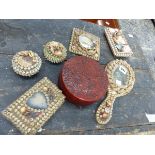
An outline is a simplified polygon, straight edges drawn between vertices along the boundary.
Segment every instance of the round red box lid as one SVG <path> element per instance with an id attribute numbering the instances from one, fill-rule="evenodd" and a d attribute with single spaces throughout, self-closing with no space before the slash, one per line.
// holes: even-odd
<path id="1" fill-rule="evenodd" d="M 106 94 L 108 87 L 108 79 L 106 71 L 105 71 L 103 66 L 102 66 L 96 61 L 87 57 L 83 56 L 76 56 L 72 58 L 65 62 L 59 77 L 59 86 L 65 95 L 67 100 L 71 102 L 72 103 L 79 105 L 88 105 L 93 103 L 99 100 Z"/>

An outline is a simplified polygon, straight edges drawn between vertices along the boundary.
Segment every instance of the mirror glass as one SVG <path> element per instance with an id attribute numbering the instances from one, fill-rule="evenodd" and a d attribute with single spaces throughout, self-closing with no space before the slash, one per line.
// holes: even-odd
<path id="1" fill-rule="evenodd" d="M 123 86 L 124 84 L 124 86 L 128 84 L 128 81 L 129 77 L 128 79 L 129 73 L 126 67 L 121 65 L 117 67 L 113 73 L 113 79 L 118 86 Z"/>
<path id="2" fill-rule="evenodd" d="M 79 41 L 81 46 L 87 49 L 93 49 L 95 47 L 95 43 L 89 38 L 86 36 L 82 34 L 82 35 L 79 36 Z"/>

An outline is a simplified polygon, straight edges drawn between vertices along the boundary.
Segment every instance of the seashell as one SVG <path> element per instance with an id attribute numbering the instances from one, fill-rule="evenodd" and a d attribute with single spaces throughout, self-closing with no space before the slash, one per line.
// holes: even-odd
<path id="1" fill-rule="evenodd" d="M 31 51 L 30 50 L 28 55 L 31 57 L 34 57 L 34 53 Z"/>
<path id="2" fill-rule="evenodd" d="M 102 118 L 106 119 L 108 116 L 108 114 L 107 113 L 103 113 L 102 116 Z"/>
<path id="3" fill-rule="evenodd" d="M 56 51 L 55 50 L 54 55 L 58 56 L 62 56 L 62 52 L 60 51 Z"/>
<path id="4" fill-rule="evenodd" d="M 114 33 L 118 32 L 118 29 L 114 28 L 109 28 L 110 33 L 114 34 Z"/>
<path id="5" fill-rule="evenodd" d="M 97 52 L 95 55 L 95 56 L 97 59 L 99 55 L 98 54 Z"/>
<path id="6" fill-rule="evenodd" d="M 129 45 L 127 45 L 123 47 L 122 51 L 125 52 L 131 52 L 131 47 L 130 49 Z"/>
<path id="7" fill-rule="evenodd" d="M 123 37 L 121 36 L 117 36 L 113 37 L 114 42 L 118 44 L 126 44 L 126 43 Z"/>
<path id="8" fill-rule="evenodd" d="M 87 53 L 89 55 L 93 55 L 97 52 L 94 50 L 88 50 Z"/>
<path id="9" fill-rule="evenodd" d="M 27 112 L 27 108 L 26 107 L 22 107 L 20 110 L 21 113 L 23 114 Z"/>

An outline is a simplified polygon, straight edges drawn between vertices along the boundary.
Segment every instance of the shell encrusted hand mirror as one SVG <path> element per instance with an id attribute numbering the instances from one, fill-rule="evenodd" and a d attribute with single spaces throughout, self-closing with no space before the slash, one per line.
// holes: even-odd
<path id="1" fill-rule="evenodd" d="M 105 27 L 105 34 L 109 44 L 114 55 L 118 57 L 128 57 L 132 55 L 133 53 L 129 45 L 122 32 L 123 31 L 116 28 L 113 28 Z"/>
<path id="2" fill-rule="evenodd" d="M 49 120 L 51 116 L 55 113 L 64 102 L 65 97 L 62 93 L 61 90 L 58 89 L 56 85 L 52 83 L 49 79 L 45 77 L 37 83 L 31 88 L 27 91 L 15 101 L 5 109 L 2 113 L 5 117 L 9 120 L 24 134 L 36 134 L 39 129 L 43 126 L 45 122 Z"/>
<path id="3" fill-rule="evenodd" d="M 71 39 L 70 44 L 69 51 L 79 55 L 82 55 L 96 60 L 99 61 L 100 55 L 100 38 L 90 33 L 89 33 L 77 28 L 74 28 L 73 30 Z"/>
<path id="4" fill-rule="evenodd" d="M 113 104 L 116 98 L 127 94 L 132 90 L 135 80 L 135 75 L 133 70 L 130 66 L 126 61 L 120 60 L 116 59 L 118 60 L 111 61 L 106 67 L 106 70 L 108 75 L 109 83 L 108 91 L 106 99 L 103 101 L 97 110 L 96 115 L 96 119 L 99 124 L 106 124 L 110 120 L 112 116 Z"/>

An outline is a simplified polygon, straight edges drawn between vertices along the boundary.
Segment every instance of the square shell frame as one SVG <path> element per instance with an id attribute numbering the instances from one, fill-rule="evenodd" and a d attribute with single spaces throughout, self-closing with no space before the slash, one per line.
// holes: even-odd
<path id="1" fill-rule="evenodd" d="M 95 60 L 99 61 L 100 57 L 100 38 L 90 33 L 89 33 L 77 28 L 74 28 L 72 34 L 71 40 L 70 42 L 69 51 L 74 53 L 80 55 L 86 56 Z M 90 53 L 89 50 L 90 49 L 87 49 L 81 46 L 79 42 L 79 36 L 83 34 L 87 36 L 92 40 L 95 41 L 95 49 L 94 53 Z"/>

